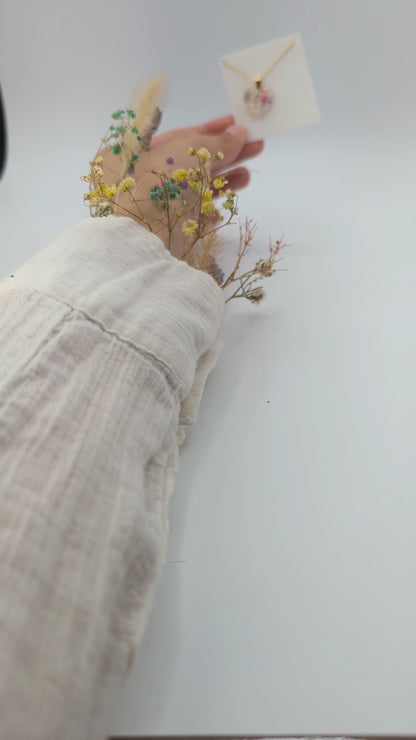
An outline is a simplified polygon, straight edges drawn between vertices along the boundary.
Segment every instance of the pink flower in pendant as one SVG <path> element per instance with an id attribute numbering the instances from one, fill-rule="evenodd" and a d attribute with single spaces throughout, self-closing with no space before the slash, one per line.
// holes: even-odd
<path id="1" fill-rule="evenodd" d="M 272 98 L 270 94 L 268 92 L 264 91 L 260 93 L 260 102 L 263 104 L 269 104 L 272 102 Z"/>

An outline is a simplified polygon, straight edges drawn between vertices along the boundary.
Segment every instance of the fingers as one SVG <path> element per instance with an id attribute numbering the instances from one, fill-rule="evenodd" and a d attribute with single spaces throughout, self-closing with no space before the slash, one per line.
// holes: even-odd
<path id="1" fill-rule="evenodd" d="M 236 162 L 239 158 L 243 149 L 247 143 L 248 133 L 245 127 L 233 124 L 222 133 L 216 135 L 206 136 L 203 144 L 203 134 L 198 134 L 202 146 L 206 146 L 214 155 L 217 152 L 222 152 L 223 158 L 220 162 L 221 170 Z"/>
<path id="2" fill-rule="evenodd" d="M 195 131 L 201 134 L 218 135 L 226 132 L 234 127 L 234 118 L 230 115 L 226 115 L 207 122 L 199 126 L 191 127 L 187 130 L 191 131 Z M 259 140 L 247 143 L 246 143 L 240 153 L 238 161 L 242 161 L 258 155 L 264 150 L 264 140 Z M 213 166 L 213 169 L 218 169 L 224 166 L 223 162 L 222 164 L 217 166 Z M 235 127 L 239 129 L 243 127 Z"/>
<path id="3" fill-rule="evenodd" d="M 243 127 L 235 124 L 233 116 L 227 115 L 206 122 L 201 125 L 174 130 L 154 137 L 150 146 L 152 150 L 158 149 L 161 155 L 164 148 L 169 148 L 168 155 L 174 155 L 178 163 L 187 158 L 187 151 L 190 146 L 196 148 L 205 147 L 214 155 L 220 150 L 225 157 L 221 160 L 211 159 L 211 174 L 216 174 L 260 154 L 264 148 L 264 140 L 248 142 L 248 131 Z M 184 161 L 182 166 L 186 166 L 188 162 Z"/>
<path id="4" fill-rule="evenodd" d="M 239 163 L 256 156 L 261 153 L 264 149 L 264 143 L 263 139 L 258 141 L 250 142 L 244 145 L 239 154 L 237 159 L 232 164 L 239 164 Z M 220 172 L 224 167 L 224 161 L 217 161 L 213 163 L 213 167 L 212 169 L 213 173 Z"/>
<path id="5" fill-rule="evenodd" d="M 233 125 L 234 119 L 232 115 L 228 115 L 216 118 L 199 125 L 175 129 L 166 133 L 157 135 L 152 139 L 151 148 L 158 145 L 166 142 L 179 135 L 185 134 L 190 136 L 195 133 L 213 135 L 222 133 L 229 127 Z"/>
<path id="6" fill-rule="evenodd" d="M 211 152 L 222 151 L 225 159 L 212 162 L 213 171 L 218 172 L 231 165 L 237 164 L 261 153 L 264 148 L 264 141 L 262 140 L 252 142 L 248 142 L 248 132 L 244 127 L 233 124 L 224 131 L 224 133 L 211 137 L 211 142 L 207 145 Z"/>
<path id="7" fill-rule="evenodd" d="M 199 133 L 212 135 L 219 134 L 223 133 L 227 128 L 231 127 L 234 123 L 234 119 L 232 115 L 228 115 L 208 121 L 201 125 L 192 128 Z"/>
<path id="8" fill-rule="evenodd" d="M 224 173 L 224 177 L 227 179 L 228 183 L 224 189 L 229 189 L 236 191 L 241 189 L 245 187 L 249 184 L 250 180 L 250 175 L 248 170 L 244 167 L 239 167 Z"/>
<path id="9" fill-rule="evenodd" d="M 264 143 L 263 139 L 258 141 L 250 142 L 245 145 L 240 153 L 239 160 L 237 161 L 242 161 L 256 156 L 261 153 L 264 149 Z"/>

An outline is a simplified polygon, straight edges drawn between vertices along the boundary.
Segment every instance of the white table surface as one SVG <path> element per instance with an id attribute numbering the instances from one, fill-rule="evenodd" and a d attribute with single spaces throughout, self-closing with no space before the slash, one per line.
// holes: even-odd
<path id="1" fill-rule="evenodd" d="M 283 178 L 274 187 L 276 210 L 266 199 L 263 206 L 244 196 L 244 208 L 262 212 L 262 224 L 285 226 L 291 245 L 279 266 L 288 268 L 267 282 L 268 300 L 258 308 L 231 301 L 223 329 L 224 351 L 207 385 L 197 425 L 187 439 L 170 511 L 172 524 L 168 561 L 164 574 L 146 638 L 113 713 L 113 734 L 275 733 L 280 734 L 411 734 L 415 732 L 416 508 L 415 434 L 416 318 L 416 228 L 414 210 L 415 157 L 407 149 L 360 151 L 317 150 L 276 152 Z"/>
<path id="2" fill-rule="evenodd" d="M 136 660 L 111 714 L 113 736 L 176 735 L 410 735 L 416 733 L 415 676 L 416 479 L 415 458 L 416 293 L 415 140 L 416 108 L 413 83 L 416 7 L 410 2 L 274 2 L 261 1 L 264 29 L 256 15 L 226 40 L 240 3 L 228 0 L 218 25 L 219 2 L 204 21 L 214 47 L 202 43 L 195 74 L 213 57 L 298 30 L 304 35 L 323 116 L 321 125 L 269 140 L 265 154 L 252 163 L 253 186 L 240 197 L 240 212 L 259 221 L 255 260 L 267 248 L 269 235 L 289 242 L 279 266 L 286 270 L 266 281 L 267 300 L 257 308 L 241 300 L 229 303 L 222 331 L 225 348 L 207 384 L 197 423 L 185 442 L 170 511 L 171 525 L 168 559 L 148 628 Z M 17 5 L 7 0 L 11 29 L 0 50 L 11 139 L 8 169 L 0 187 L 0 274 L 5 275 L 67 225 L 85 215 L 78 175 L 83 174 L 107 113 L 123 103 L 120 98 L 155 60 L 140 70 L 122 62 L 123 21 L 99 13 L 102 3 L 78 4 L 79 17 L 51 2 L 40 3 L 47 11 L 48 29 L 28 7 L 28 24 L 21 27 Z M 172 73 L 174 90 L 170 126 L 191 121 L 180 65 Z M 98 39 L 110 53 L 106 78 L 97 77 L 93 94 L 83 73 L 97 50 Z M 226 108 L 209 76 L 199 119 Z M 199 2 L 171 4 L 160 0 L 163 11 L 180 24 Z M 33 62 L 14 57 L 14 65 L 5 65 L 18 34 Z M 166 32 L 162 62 L 181 50 Z M 135 3 L 124 2 L 132 14 Z"/>

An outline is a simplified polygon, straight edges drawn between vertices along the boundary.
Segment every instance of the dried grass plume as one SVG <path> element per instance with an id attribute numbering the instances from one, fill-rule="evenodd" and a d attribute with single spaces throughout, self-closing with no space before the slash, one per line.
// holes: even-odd
<path id="1" fill-rule="evenodd" d="M 166 78 L 161 72 L 155 76 L 145 85 L 140 85 L 136 91 L 131 108 L 136 113 L 135 124 L 136 128 L 145 135 L 152 130 L 154 123 L 155 115 L 162 110 L 166 91 Z M 123 168 L 128 166 L 129 152 L 134 152 L 137 147 L 137 142 L 135 134 L 130 131 L 126 133 L 125 140 L 126 149 L 123 149 L 122 156 Z"/>

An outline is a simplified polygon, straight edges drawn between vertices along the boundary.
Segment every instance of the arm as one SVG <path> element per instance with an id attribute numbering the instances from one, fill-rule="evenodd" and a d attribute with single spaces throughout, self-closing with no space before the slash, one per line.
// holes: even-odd
<path id="1" fill-rule="evenodd" d="M 0 347 L 2 374 L 0 381 L 0 655 L 0 736 L 13 740 L 100 740 L 106 736 L 108 711 L 144 629 L 164 557 L 167 532 L 167 505 L 173 486 L 178 450 L 187 426 L 193 422 L 207 376 L 219 352 L 217 337 L 223 311 L 223 294 L 212 278 L 169 255 L 161 240 L 130 219 L 114 216 L 103 219 L 87 219 L 68 230 L 0 285 Z"/>
<path id="2" fill-rule="evenodd" d="M 164 555 L 167 530 L 167 507 L 176 465 L 181 406 L 198 379 L 198 365 L 210 351 L 220 324 L 223 302 L 221 291 L 210 277 L 171 257 L 160 242 L 129 218 L 88 219 L 69 230 L 5 282 L 0 293 L 0 333 L 3 338 L 0 396 L 1 602 L 0 736 L 12 738 L 104 738 L 106 712 L 142 633 Z"/>

